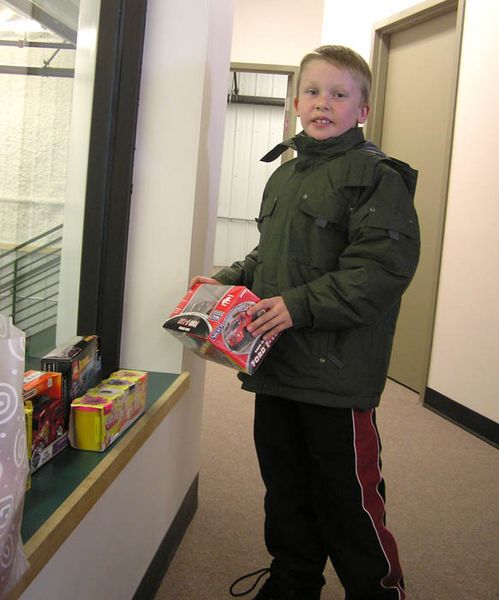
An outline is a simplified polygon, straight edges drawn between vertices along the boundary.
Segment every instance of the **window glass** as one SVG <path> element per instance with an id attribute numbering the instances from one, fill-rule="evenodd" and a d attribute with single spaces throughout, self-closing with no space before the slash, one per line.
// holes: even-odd
<path id="1" fill-rule="evenodd" d="M 0 149 L 0 311 L 12 316 L 15 324 L 27 334 L 27 366 L 38 366 L 37 358 L 55 345 L 60 299 L 61 266 L 66 225 L 70 225 L 72 236 L 81 237 L 73 223 L 68 223 L 68 197 L 75 201 L 67 173 L 72 173 L 79 181 L 83 196 L 75 200 L 83 204 L 87 155 L 83 153 L 83 163 L 79 170 L 71 165 L 72 148 L 79 143 L 75 136 L 75 123 L 82 121 L 74 112 L 75 106 L 82 111 L 74 97 L 78 76 L 78 44 L 82 41 L 88 46 L 89 35 L 77 35 L 81 4 L 78 0 L 38 0 L 34 2 L 0 1 L 0 138 L 2 142 Z M 98 3 L 94 0 L 81 0 L 82 5 L 93 4 L 93 12 L 98 12 Z M 72 312 L 76 314 L 78 296 L 72 296 L 70 303 Z M 88 100 L 83 110 L 90 114 L 91 94 L 87 94 Z M 83 77 L 94 82 L 86 71 Z M 75 261 L 79 268 L 79 256 Z"/>

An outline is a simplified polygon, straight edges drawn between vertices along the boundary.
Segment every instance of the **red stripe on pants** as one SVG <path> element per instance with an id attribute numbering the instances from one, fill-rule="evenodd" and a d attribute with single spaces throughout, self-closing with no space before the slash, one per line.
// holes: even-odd
<path id="1" fill-rule="evenodd" d="M 404 600 L 406 596 L 401 584 L 402 572 L 398 556 L 398 551 L 394 537 L 385 527 L 385 502 L 379 491 L 378 487 L 382 480 L 380 465 L 380 447 L 378 433 L 373 420 L 374 410 L 372 409 L 364 412 L 352 410 L 355 452 L 355 465 L 357 479 L 361 488 L 363 509 L 369 516 L 379 542 L 382 551 L 386 559 L 388 571 L 381 581 L 381 587 L 388 589 L 393 588 L 398 592 L 400 600 Z"/>

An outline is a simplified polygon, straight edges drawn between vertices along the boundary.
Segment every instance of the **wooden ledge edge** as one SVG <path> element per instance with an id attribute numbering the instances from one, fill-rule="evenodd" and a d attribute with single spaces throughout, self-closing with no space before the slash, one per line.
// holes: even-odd
<path id="1" fill-rule="evenodd" d="M 24 550 L 29 566 L 21 579 L 5 598 L 5 600 L 16 600 L 35 578 L 132 458 L 168 414 L 189 387 L 189 373 L 183 371 L 145 414 L 141 416 L 122 440 L 118 440 L 103 459 L 24 545 Z"/>

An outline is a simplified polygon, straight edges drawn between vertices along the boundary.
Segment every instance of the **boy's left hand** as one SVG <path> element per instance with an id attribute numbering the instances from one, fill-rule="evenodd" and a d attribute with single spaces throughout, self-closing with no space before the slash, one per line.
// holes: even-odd
<path id="1" fill-rule="evenodd" d="M 260 301 L 248 309 L 247 314 L 251 316 L 256 315 L 262 311 L 264 311 L 261 315 L 255 318 L 247 327 L 248 331 L 255 337 L 262 335 L 265 340 L 276 335 L 284 330 L 293 326 L 293 322 L 282 296 L 275 296 L 277 297 L 267 298 Z"/>

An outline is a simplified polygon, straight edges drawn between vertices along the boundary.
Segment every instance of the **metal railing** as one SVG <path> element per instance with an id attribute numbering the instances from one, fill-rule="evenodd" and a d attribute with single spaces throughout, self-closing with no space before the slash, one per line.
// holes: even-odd
<path id="1" fill-rule="evenodd" d="M 0 311 L 12 317 L 13 323 L 26 333 L 27 338 L 56 324 L 58 295 L 60 274 L 62 230 L 63 225 L 61 224 L 5 252 L 0 252 Z"/>

